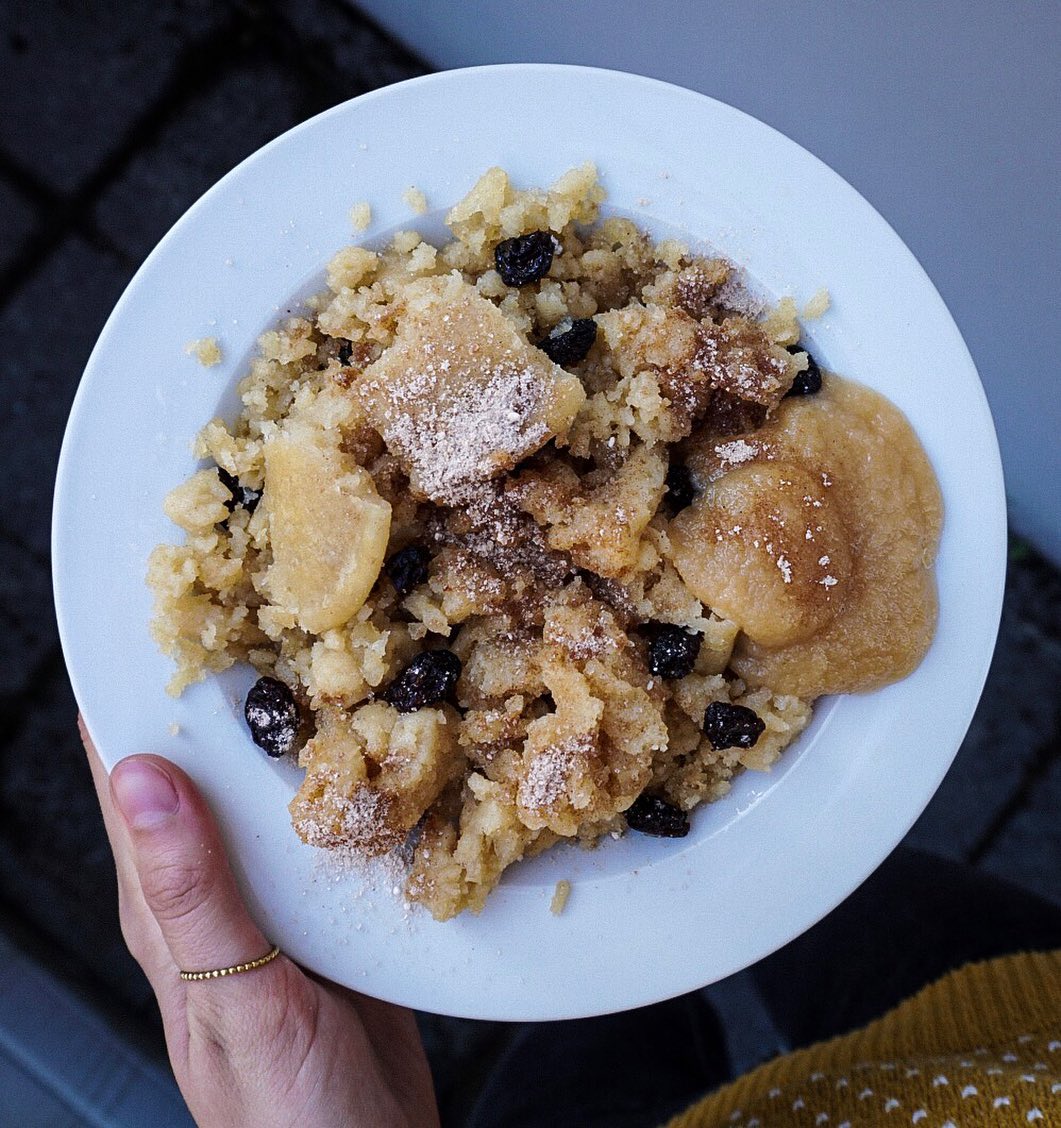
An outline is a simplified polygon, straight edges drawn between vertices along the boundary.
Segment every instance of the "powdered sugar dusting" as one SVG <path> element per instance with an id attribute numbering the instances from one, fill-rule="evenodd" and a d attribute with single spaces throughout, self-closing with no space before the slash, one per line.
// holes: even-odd
<path id="1" fill-rule="evenodd" d="M 593 737 L 588 734 L 581 734 L 545 748 L 532 759 L 524 777 L 520 781 L 517 798 L 520 805 L 530 810 L 546 809 L 554 805 L 565 796 L 570 772 L 577 758 L 586 756 L 593 751 L 594 743 Z"/>
<path id="2" fill-rule="evenodd" d="M 437 543 L 459 546 L 488 564 L 503 576 L 510 577 L 523 572 L 530 572 L 536 580 L 549 586 L 559 586 L 574 570 L 567 555 L 548 548 L 543 531 L 531 517 L 519 509 L 514 500 L 496 481 L 467 485 L 462 505 L 435 519 L 430 526 L 431 536 Z"/>
<path id="3" fill-rule="evenodd" d="M 338 781 L 329 776 L 313 815 L 301 814 L 295 819 L 296 828 L 304 841 L 313 846 L 332 848 L 348 842 L 361 848 L 378 848 L 386 843 L 387 831 L 386 827 L 387 799 L 379 790 L 363 784 L 348 792 L 342 788 Z"/>
<path id="4" fill-rule="evenodd" d="M 443 505 L 463 505 L 473 486 L 495 478 L 544 445 L 553 433 L 551 427 L 563 428 L 583 395 L 580 384 L 521 336 L 500 310 L 456 274 L 412 283 L 405 310 L 399 319 L 395 340 L 356 385 L 371 423 L 408 474 L 413 493 Z"/>
<path id="5" fill-rule="evenodd" d="M 405 887 L 411 863 L 411 850 L 406 845 L 382 855 L 369 857 L 355 847 L 343 846 L 315 850 L 313 877 L 316 883 L 342 887 L 343 896 L 334 902 L 341 911 L 355 917 L 354 931 L 363 931 L 363 918 L 382 913 L 391 918 L 396 908 L 403 924 L 411 924 L 418 908 L 405 897 Z"/>
<path id="6" fill-rule="evenodd" d="M 518 459 L 547 440 L 549 432 L 540 414 L 542 395 L 540 373 L 510 363 L 497 366 L 490 381 L 465 388 L 461 398 L 438 401 L 440 365 L 430 363 L 389 389 L 392 404 L 383 433 L 386 442 L 409 468 L 412 481 L 420 492 L 443 504 L 456 504 L 468 498 L 468 487 L 513 466 Z M 416 405 L 413 411 L 402 409 Z"/>
<path id="7" fill-rule="evenodd" d="M 707 374 L 710 387 L 770 408 L 787 375 L 787 361 L 774 354 L 767 339 L 760 329 L 750 323 L 735 324 L 728 318 L 720 325 L 701 325 L 698 334 L 698 346 L 693 362 L 693 367 Z"/>
<path id="8" fill-rule="evenodd" d="M 760 298 L 754 295 L 749 287 L 743 271 L 733 267 L 725 281 L 716 293 L 715 298 L 719 305 L 757 321 L 765 313 L 766 303 Z"/>
<path id="9" fill-rule="evenodd" d="M 729 465 L 736 465 L 747 461 L 755 457 L 759 452 L 759 448 L 755 443 L 750 443 L 743 439 L 737 439 L 714 447 L 714 451 L 722 463 Z"/>

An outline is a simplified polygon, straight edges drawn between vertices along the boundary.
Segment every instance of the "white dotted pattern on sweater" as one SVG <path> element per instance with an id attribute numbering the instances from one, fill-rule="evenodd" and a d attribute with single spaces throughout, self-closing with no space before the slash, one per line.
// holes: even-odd
<path id="1" fill-rule="evenodd" d="M 730 1114 L 729 1121 L 735 1125 L 740 1121 L 744 1128 L 761 1128 L 762 1123 L 759 1117 L 753 1117 L 744 1124 L 742 1111 L 738 1109 Z M 1045 1114 L 1041 1108 L 1033 1106 L 1024 1114 L 1028 1123 L 1045 1121 Z M 975 1084 L 966 1084 L 959 1090 L 962 1100 L 982 1096 Z M 911 1115 L 910 1124 L 917 1125 L 929 1119 L 929 1111 L 919 1107 Z M 992 1099 L 992 1106 L 995 1110 L 1013 1106 L 1013 1100 L 1010 1096 L 999 1096 Z M 937 1088 L 951 1085 L 947 1074 L 939 1073 L 932 1078 L 932 1087 Z M 889 1113 L 901 1107 L 900 1100 L 890 1097 L 883 1101 L 883 1112 Z M 812 1083 L 828 1082 L 830 1078 L 823 1071 L 816 1071 L 807 1078 Z M 814 1122 L 816 1126 L 828 1125 L 830 1118 L 829 1112 L 821 1111 L 816 1114 Z M 1000 1061 L 1010 1064 L 1020 1062 L 1019 1056 L 1011 1051 L 1000 1055 Z M 797 1096 L 790 1105 L 794 1112 L 808 1108 L 804 1097 Z M 1020 1075 L 1021 1081 L 1033 1084 L 1046 1079 L 1031 1073 L 1024 1073 Z M 870 1086 L 859 1091 L 858 1097 L 862 1102 L 876 1095 Z M 994 1066 L 984 1070 L 989 1077 L 1005 1075 L 1005 1070 Z M 838 1091 L 849 1086 L 849 1077 L 841 1076 L 834 1083 Z M 922 1075 L 916 1066 L 903 1069 L 904 1076 L 910 1078 Z M 1040 1074 L 1047 1072 L 1049 1068 L 1045 1062 L 1039 1061 L 1030 1067 Z M 1052 1040 L 1045 1047 L 1052 1054 L 1061 1048 L 1061 1040 Z M 966 1069 L 975 1067 L 975 1063 L 966 1059 L 959 1059 L 956 1065 Z M 773 1087 L 768 1092 L 769 1097 L 775 1099 L 783 1095 L 781 1087 Z M 878 1063 L 876 1068 L 882 1070 L 894 1070 L 898 1068 L 894 1063 Z M 1051 1095 L 1061 1094 L 1061 1082 L 1053 1082 L 1050 1087 Z M 1032 1035 L 1023 1035 L 1018 1038 L 1018 1043 L 1025 1045 L 1034 1040 Z M 954 1121 L 947 1119 L 938 1128 L 958 1128 Z M 870 1063 L 860 1063 L 854 1068 L 870 1070 L 875 1067 Z M 852 1122 L 846 1120 L 838 1123 L 837 1128 L 852 1128 Z M 981 1047 L 973 1051 L 973 1055 L 987 1055 L 989 1051 Z"/>

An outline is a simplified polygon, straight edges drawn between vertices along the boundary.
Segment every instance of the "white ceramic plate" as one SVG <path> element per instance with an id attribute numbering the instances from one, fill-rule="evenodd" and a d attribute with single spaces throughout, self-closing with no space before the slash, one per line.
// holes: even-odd
<path id="1" fill-rule="evenodd" d="M 106 764 L 145 749 L 171 757 L 197 779 L 220 817 L 239 875 L 266 933 L 304 966 L 375 996 L 427 1010 L 494 1020 L 575 1017 L 645 1004 L 706 984 L 749 965 L 805 930 L 849 894 L 888 854 L 929 801 L 959 746 L 983 685 L 999 619 L 1004 568 L 1004 499 L 994 431 L 974 365 L 941 299 L 902 241 L 857 193 L 814 157 L 756 120 L 704 96 L 628 74 L 569 67 L 521 65 L 449 72 L 393 86 L 344 104 L 286 134 L 245 161 L 197 203 L 153 252 L 122 297 L 92 354 L 72 412 L 59 467 L 53 528 L 56 601 L 63 643 L 78 702 Z M 678 842 L 633 835 L 590 852 L 565 847 L 511 870 L 482 913 L 441 924 L 403 906 L 386 874 L 344 871 L 295 838 L 286 811 L 298 771 L 258 754 L 242 723 L 240 700 L 253 675 L 242 669 L 195 686 L 176 702 L 163 692 L 172 670 L 149 638 L 145 561 L 152 546 L 178 533 L 161 514 L 162 497 L 193 470 L 191 438 L 215 413 L 235 414 L 235 387 L 262 332 L 320 277 L 329 254 L 352 240 L 347 213 L 355 201 L 370 200 L 375 221 L 367 236 L 419 223 L 400 200 L 416 184 L 440 215 L 491 165 L 502 165 L 522 185 L 542 185 L 587 157 L 597 161 L 612 209 L 712 246 L 745 265 L 767 293 L 805 300 L 825 284 L 834 298 L 828 315 L 808 328 L 814 349 L 828 365 L 885 393 L 906 412 L 929 453 L 944 492 L 946 520 L 938 567 L 941 609 L 937 639 L 917 672 L 879 693 L 822 701 L 812 726 L 770 775 L 746 773 L 725 800 L 697 812 L 690 837 Z M 225 352 L 222 366 L 204 370 L 182 352 L 188 339 L 217 335 Z M 548 912 L 554 885 L 564 877 L 574 891 L 561 917 Z"/>

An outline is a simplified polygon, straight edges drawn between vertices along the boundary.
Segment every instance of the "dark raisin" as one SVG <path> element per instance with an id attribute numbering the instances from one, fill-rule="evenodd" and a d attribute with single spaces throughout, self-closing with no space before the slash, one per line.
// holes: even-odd
<path id="1" fill-rule="evenodd" d="M 249 691 L 245 705 L 245 717 L 254 742 L 271 757 L 280 757 L 289 752 L 294 748 L 300 725 L 299 710 L 289 686 L 274 678 L 262 676 Z"/>
<path id="2" fill-rule="evenodd" d="M 695 499 L 697 495 L 697 490 L 688 467 L 681 463 L 672 461 L 669 465 L 666 477 L 666 488 L 663 500 L 673 515 L 690 505 Z"/>
<path id="3" fill-rule="evenodd" d="M 785 395 L 790 396 L 810 395 L 819 392 L 822 387 L 822 374 L 819 366 L 810 352 L 801 345 L 788 346 L 788 351 L 793 354 L 801 352 L 806 352 L 808 359 L 808 367 L 797 375 L 790 390 Z"/>
<path id="4" fill-rule="evenodd" d="M 538 346 L 555 364 L 563 366 L 575 365 L 585 358 L 597 337 L 597 323 L 591 318 L 570 319 L 565 318 L 553 328 L 545 338 L 538 342 Z"/>
<path id="5" fill-rule="evenodd" d="M 528 234 L 504 240 L 495 246 L 494 257 L 497 270 L 505 284 L 511 286 L 522 286 L 539 280 L 548 274 L 555 251 L 554 237 L 548 232 L 536 231 Z"/>
<path id="6" fill-rule="evenodd" d="M 238 479 L 229 473 L 223 467 L 218 467 L 218 474 L 221 481 L 229 490 L 232 496 L 225 504 L 231 513 L 238 505 L 246 509 L 248 513 L 253 513 L 261 498 L 262 492 L 242 485 Z"/>
<path id="7" fill-rule="evenodd" d="M 755 711 L 747 707 L 723 702 L 713 702 L 707 706 L 704 722 L 704 731 L 713 749 L 718 750 L 733 747 L 745 749 L 752 747 L 765 729 L 765 724 Z"/>
<path id="8" fill-rule="evenodd" d="M 400 712 L 407 713 L 442 702 L 453 690 L 461 674 L 461 663 L 458 657 L 449 650 L 440 649 L 421 653 L 404 668 L 382 694 L 384 700 Z"/>
<path id="9" fill-rule="evenodd" d="M 651 622 L 645 628 L 649 636 L 648 661 L 649 669 L 653 675 L 670 680 L 680 679 L 691 673 L 702 644 L 702 635 L 688 632 L 684 628 L 672 624 Z"/>
<path id="10" fill-rule="evenodd" d="M 237 498 L 241 495 L 242 487 L 237 478 L 219 466 L 217 470 L 220 481 L 230 492 L 231 496 L 225 503 L 226 507 L 230 512 L 233 511 L 238 503 Z"/>
<path id="11" fill-rule="evenodd" d="M 690 828 L 687 812 L 657 796 L 642 793 L 626 812 L 625 817 L 630 829 L 646 834 L 660 837 L 677 838 L 687 836 Z"/>
<path id="12" fill-rule="evenodd" d="M 340 364 L 344 366 L 349 365 L 351 360 L 353 347 L 351 341 L 344 341 L 339 347 L 337 352 L 337 356 Z"/>
<path id="13" fill-rule="evenodd" d="M 428 578 L 428 562 L 431 554 L 425 549 L 418 546 L 409 546 L 397 552 L 387 563 L 385 569 L 399 595 L 405 595 Z"/>

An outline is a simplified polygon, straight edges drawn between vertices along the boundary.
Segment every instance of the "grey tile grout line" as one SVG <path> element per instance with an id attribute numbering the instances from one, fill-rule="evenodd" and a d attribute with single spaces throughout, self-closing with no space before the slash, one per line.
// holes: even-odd
<path id="1" fill-rule="evenodd" d="M 238 49 L 249 22 L 238 12 L 207 36 L 184 45 L 170 79 L 144 113 L 129 126 L 117 145 L 83 184 L 67 196 L 48 189 L 50 199 L 32 234 L 24 241 L 9 266 L 0 271 L 0 309 L 4 306 L 67 237 L 77 232 L 91 241 L 94 225 L 84 223 L 92 207 L 107 187 L 122 174 L 132 160 L 191 98 L 221 78 L 223 62 L 233 59 L 234 43 Z M 28 187 L 36 179 L 5 155 L 6 171 Z M 121 263 L 133 266 L 126 254 L 114 247 Z M 98 232 L 100 239 L 111 242 Z"/>
<path id="2" fill-rule="evenodd" d="M 32 671 L 27 683 L 30 688 L 0 701 L 0 729 L 7 744 L 12 744 L 19 736 L 47 688 L 57 675 L 67 678 L 66 666 L 61 647 L 57 641 L 48 649 Z M 76 716 L 71 718 L 71 728 L 76 731 Z"/>
<path id="3" fill-rule="evenodd" d="M 19 197 L 33 208 L 36 221 L 33 232 L 16 248 L 15 259 L 21 258 L 26 253 L 22 248 L 31 241 L 37 228 L 46 226 L 50 217 L 63 212 L 72 198 L 55 189 L 39 178 L 21 162 L 0 146 L 0 180 L 11 188 Z M 71 221 L 71 229 L 81 235 L 97 249 L 120 257 L 124 255 L 123 251 L 85 215 L 74 215 Z"/>
<path id="4" fill-rule="evenodd" d="M 0 147 L 0 176 L 24 199 L 38 208 L 49 208 L 59 206 L 63 199 L 63 194 L 47 184 Z"/>
<path id="5" fill-rule="evenodd" d="M 51 560 L 49 555 L 41 552 L 23 541 L 20 537 L 12 533 L 2 525 L 0 525 L 0 542 L 26 555 L 32 562 L 40 567 L 50 570 L 51 566 Z"/>
<path id="6" fill-rule="evenodd" d="M 16 243 L 8 267 L 0 272 L 0 309 L 21 288 L 63 240 L 72 235 L 80 236 L 95 250 L 113 257 L 124 265 L 133 266 L 129 256 L 84 214 L 80 213 L 65 217 L 70 208 L 63 198 L 53 193 L 49 202 L 43 203 L 20 185 L 18 177 L 10 175 L 16 164 L 4 150 L 0 148 L 0 181 L 14 189 L 34 210 L 34 220 L 30 233 Z M 49 237 L 42 234 L 54 224 L 58 229 L 58 234 Z M 20 264 L 25 264 L 20 275 L 18 268 Z"/>
<path id="7" fill-rule="evenodd" d="M 1033 759 L 1024 772 L 1017 786 L 995 814 L 987 826 L 969 850 L 966 860 L 970 865 L 977 866 L 983 861 L 1014 818 L 1022 811 L 1033 794 L 1038 783 L 1043 779 L 1055 762 L 1061 760 L 1061 713 L 1054 719 L 1054 731 L 1050 737 L 1037 747 Z"/>
<path id="8" fill-rule="evenodd" d="M 79 234 L 98 250 L 108 253 L 130 269 L 138 264 L 91 221 L 90 209 L 110 184 L 119 177 L 129 163 L 191 98 L 219 80 L 224 68 L 218 64 L 233 60 L 233 40 L 246 51 L 255 47 L 265 50 L 271 59 L 304 83 L 312 81 L 311 99 L 322 109 L 344 93 L 340 82 L 329 80 L 329 75 L 339 73 L 333 63 L 316 63 L 321 47 L 303 54 L 298 67 L 290 43 L 304 39 L 297 22 L 289 19 L 283 9 L 267 0 L 237 0 L 228 20 L 206 36 L 185 45 L 170 80 L 146 111 L 126 131 L 122 141 L 83 184 L 69 196 L 52 189 L 0 148 L 0 174 L 39 212 L 33 232 L 21 243 L 7 268 L 0 270 L 0 309 L 4 306 L 62 242 L 71 234 Z M 332 6 L 354 25 L 354 18 L 345 5 L 332 0 Z M 408 62 L 426 71 L 425 63 L 401 47 Z M 372 30 L 393 45 L 394 39 L 372 25 Z M 312 60 L 310 68 L 305 68 L 305 55 Z M 281 24 L 285 34 L 277 34 Z"/>
<path id="9" fill-rule="evenodd" d="M 261 6 L 272 17 L 263 30 L 275 61 L 303 76 L 310 75 L 316 88 L 316 93 L 329 99 L 348 95 L 340 83 L 329 77 L 340 73 L 328 45 L 315 41 L 313 51 L 298 52 L 298 48 L 305 46 L 303 33 L 296 19 L 289 18 L 286 6 L 273 0 L 261 0 Z M 376 38 L 401 55 L 401 63 L 427 74 L 432 68 L 357 6 L 355 19 L 345 0 L 325 0 L 336 14 L 346 19 L 350 25 L 368 28 Z M 328 58 L 320 62 L 321 53 L 328 53 Z M 279 33 L 281 26 L 284 34 Z"/>

